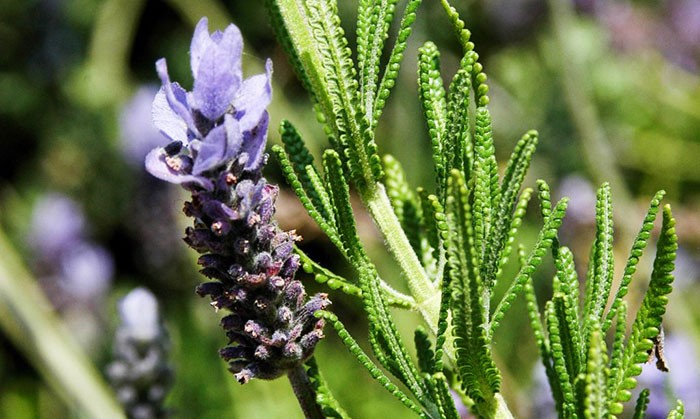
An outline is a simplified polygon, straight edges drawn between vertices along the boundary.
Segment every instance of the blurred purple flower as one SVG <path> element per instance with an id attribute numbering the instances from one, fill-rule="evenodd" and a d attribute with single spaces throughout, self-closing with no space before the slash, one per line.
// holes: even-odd
<path id="1" fill-rule="evenodd" d="M 55 258 L 67 248 L 71 247 L 84 236 L 86 227 L 84 216 L 79 206 L 71 199 L 63 195 L 55 193 L 49 193 L 38 200 L 34 207 L 27 239 L 29 246 L 42 257 Z"/>
<path id="2" fill-rule="evenodd" d="M 132 98 L 123 108 L 119 117 L 121 148 L 127 162 L 132 165 L 142 167 L 145 156 L 154 148 L 159 146 L 162 142 L 162 136 L 159 131 L 154 125 L 151 110 L 153 99 L 158 92 L 157 86 L 147 85 L 139 88 Z"/>
<path id="3" fill-rule="evenodd" d="M 157 61 L 156 68 L 163 85 L 153 103 L 153 115 L 155 126 L 172 142 L 167 146 L 153 150 L 146 156 L 146 168 L 153 175 L 168 182 L 182 184 L 193 184 L 211 191 L 214 186 L 204 173 L 236 159 L 247 171 L 256 171 L 262 166 L 269 119 L 266 109 L 271 99 L 270 79 L 272 71 L 271 61 L 267 60 L 265 73 L 243 80 L 241 66 L 243 42 L 238 28 L 230 24 L 223 33 L 219 31 L 209 34 L 207 19 L 203 18 L 196 27 L 190 49 L 192 73 L 194 77 L 194 87 L 192 92 L 187 92 L 178 84 L 170 81 L 165 58 Z"/>
<path id="4" fill-rule="evenodd" d="M 61 194 L 50 193 L 40 199 L 35 206 L 27 239 L 30 248 L 34 251 L 37 272 L 42 278 L 43 286 L 48 289 L 49 296 L 56 307 L 63 307 L 75 303 L 93 305 L 103 297 L 110 286 L 114 268 L 112 257 L 106 250 L 88 239 L 86 221 L 81 209 L 73 200 Z"/>

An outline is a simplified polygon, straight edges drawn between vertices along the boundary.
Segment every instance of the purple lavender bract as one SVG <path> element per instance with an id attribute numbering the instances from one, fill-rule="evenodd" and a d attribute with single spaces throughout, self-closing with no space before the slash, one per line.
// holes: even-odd
<path id="1" fill-rule="evenodd" d="M 210 297 L 215 308 L 232 312 L 221 320 L 230 344 L 219 352 L 239 382 L 244 383 L 253 378 L 273 379 L 298 366 L 310 357 L 317 342 L 322 338 L 323 321 L 315 318 L 313 314 L 331 304 L 325 294 L 318 294 L 307 300 L 303 285 L 293 278 L 299 266 L 298 256 L 293 254 L 293 243 L 298 237 L 295 232 L 283 232 L 272 218 L 279 188 L 268 183 L 261 173 L 267 157 L 264 152 L 269 118 L 266 108 L 271 100 L 271 61 L 266 62 L 266 73 L 243 79 L 241 69 L 242 39 L 237 27 L 230 25 L 223 31 L 209 35 L 206 17 L 196 27 L 191 45 L 191 66 L 194 77 L 194 91 L 188 92 L 169 79 L 165 59 L 157 60 L 156 67 L 163 84 L 153 103 L 154 124 L 171 142 L 166 146 L 151 151 L 146 158 L 146 169 L 157 178 L 181 185 L 192 192 L 192 199 L 183 206 L 185 214 L 194 218 L 194 225 L 186 230 L 185 242 L 202 254 L 199 260 L 203 274 L 216 281 L 199 284 L 197 294 Z"/>

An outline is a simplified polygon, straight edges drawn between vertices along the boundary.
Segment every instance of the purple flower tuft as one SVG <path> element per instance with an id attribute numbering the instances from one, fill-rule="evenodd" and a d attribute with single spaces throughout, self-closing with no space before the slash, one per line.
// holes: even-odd
<path id="1" fill-rule="evenodd" d="M 146 158 L 146 168 L 153 175 L 168 182 L 212 190 L 214 185 L 205 173 L 235 161 L 247 171 L 255 172 L 262 167 L 269 118 L 266 109 L 271 100 L 271 84 L 272 65 L 269 59 L 266 64 L 266 72 L 243 80 L 241 62 L 243 43 L 240 32 L 236 26 L 230 25 L 222 32 L 209 33 L 207 19 L 203 18 L 196 27 L 191 46 L 191 67 L 194 80 L 193 92 L 187 92 L 177 83 L 171 82 L 165 58 L 158 60 L 155 67 L 163 85 L 153 103 L 153 117 L 155 125 L 172 144 L 151 151 Z"/>
<path id="2" fill-rule="evenodd" d="M 198 260 L 202 274 L 213 281 L 198 285 L 196 292 L 201 296 L 209 296 L 215 309 L 231 312 L 221 322 L 230 343 L 219 352 L 240 384 L 254 378 L 273 379 L 298 366 L 311 356 L 317 343 L 323 338 L 323 320 L 315 318 L 315 312 L 325 309 L 331 303 L 324 293 L 308 298 L 301 282 L 293 278 L 299 266 L 298 256 L 293 254 L 293 243 L 300 238 L 293 231 L 283 232 L 273 219 L 278 190 L 277 186 L 268 184 L 261 171 L 267 159 L 264 152 L 269 119 L 266 108 L 270 104 L 272 64 L 267 60 L 265 73 L 243 80 L 241 68 L 242 40 L 239 30 L 232 24 L 222 32 L 209 33 L 206 19 L 202 19 L 196 27 L 191 45 L 191 67 L 195 82 L 193 92 L 188 92 L 170 80 L 165 59 L 158 60 L 156 67 L 163 84 L 153 103 L 154 124 L 171 143 L 150 152 L 146 158 L 146 167 L 151 174 L 166 181 L 183 185 L 192 195 L 182 211 L 195 221 L 185 232 L 185 243 L 202 254 Z"/>

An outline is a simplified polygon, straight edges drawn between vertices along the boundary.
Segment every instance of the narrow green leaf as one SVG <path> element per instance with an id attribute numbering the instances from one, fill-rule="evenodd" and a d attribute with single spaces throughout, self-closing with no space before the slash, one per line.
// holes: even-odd
<path id="1" fill-rule="evenodd" d="M 614 269 L 613 240 L 613 228 L 612 205 L 610 190 L 610 186 L 606 183 L 599 188 L 597 196 L 596 213 L 596 230 L 595 249 L 593 252 L 595 262 L 591 265 L 595 270 L 593 276 L 593 286 L 586 289 L 592 291 L 592 295 L 586 295 L 586 309 L 585 311 L 587 316 L 594 315 L 602 321 L 603 312 L 606 306 L 613 279 Z"/>
<path id="2" fill-rule="evenodd" d="M 432 348 L 432 344 L 429 339 L 428 334 L 422 327 L 418 327 L 415 331 L 414 335 L 418 364 L 421 372 L 425 374 L 431 374 L 435 372 L 435 354 Z"/>
<path id="3" fill-rule="evenodd" d="M 345 177 L 340 158 L 336 152 L 332 150 L 326 150 L 323 155 L 324 170 L 327 184 L 330 186 L 329 192 L 335 213 L 335 218 L 337 221 L 337 228 L 346 253 L 353 263 L 357 263 L 365 257 L 361 252 L 362 246 L 357 234 L 354 216 L 350 202 L 349 187 Z"/>
<path id="4" fill-rule="evenodd" d="M 649 404 L 650 398 L 650 391 L 647 387 L 640 392 L 637 401 L 635 405 L 635 409 L 633 419 L 644 419 L 647 408 Z"/>
<path id="5" fill-rule="evenodd" d="M 327 195 L 325 188 L 321 187 L 321 182 L 312 182 L 308 174 L 312 174 L 314 169 L 304 172 L 309 182 L 305 186 L 300 179 L 294 169 L 294 165 L 289 159 L 283 148 L 275 144 L 272 148 L 273 153 L 277 156 L 283 175 L 294 192 L 300 200 L 306 211 L 328 237 L 333 244 L 347 257 L 345 248 L 336 227 L 334 214 L 330 213 L 327 218 L 318 210 L 309 196 L 307 190 L 318 197 L 323 196 L 317 192 L 323 190 L 323 194 Z M 316 202 L 320 202 L 320 207 L 325 209 L 325 204 L 321 201 Z"/>
<path id="6" fill-rule="evenodd" d="M 500 258 L 498 265 L 498 270 L 496 274 L 496 281 L 501 277 L 503 267 L 506 265 L 510 257 L 512 250 L 512 246 L 515 241 L 515 238 L 522 224 L 530 200 L 533 192 L 531 188 L 526 188 L 522 193 L 518 202 L 516 205 L 511 222 L 510 228 L 507 235 L 506 244 Z"/>
<path id="7" fill-rule="evenodd" d="M 462 387 L 475 402 L 477 411 L 489 405 L 500 388 L 500 374 L 493 361 L 486 330 L 487 314 L 483 294 L 483 287 L 475 264 L 476 258 L 473 248 L 473 235 L 469 195 L 462 172 L 454 170 L 451 174 L 448 189 L 446 212 L 449 226 L 447 250 L 448 256 L 448 276 L 453 289 L 452 310 L 457 360 L 457 369 L 462 381 Z"/>
<path id="8" fill-rule="evenodd" d="M 605 379 L 606 377 L 607 351 L 600 326 L 600 324 L 597 316 L 593 315 L 587 321 L 591 325 L 590 330 L 585 381 L 584 417 L 588 419 L 595 419 L 608 417 L 608 404 Z"/>
<path id="9" fill-rule="evenodd" d="M 314 314 L 318 317 L 322 318 L 329 322 L 343 343 L 362 365 L 369 371 L 370 375 L 403 404 L 417 414 L 422 415 L 422 410 L 385 375 L 370 359 L 352 337 L 344 326 L 340 321 L 335 314 L 325 311 L 318 311 Z"/>
<path id="10" fill-rule="evenodd" d="M 625 350 L 624 342 L 625 344 L 627 321 L 627 304 L 624 300 L 617 306 L 616 326 L 613 343 L 613 347 L 611 357 L 607 383 L 608 399 L 610 403 L 609 409 L 611 414 L 618 415 L 622 413 L 623 409 L 623 404 L 616 400 L 615 385 L 619 380 L 622 374 L 622 367 L 624 362 Z"/>
<path id="11" fill-rule="evenodd" d="M 672 291 L 673 273 L 678 244 L 675 228 L 675 220 L 672 215 L 670 206 L 666 205 L 663 209 L 663 221 L 649 286 L 633 323 L 632 328 L 627 344 L 622 368 L 623 372 L 615 385 L 616 401 L 625 401 L 630 396 L 628 391 L 636 385 L 634 377 L 642 373 L 639 364 L 646 362 L 648 358 L 647 351 L 653 347 L 653 340 L 660 332 L 662 317 L 665 312 L 668 301 L 667 295 Z"/>
<path id="12" fill-rule="evenodd" d="M 544 256 L 556 237 L 557 231 L 560 226 L 565 213 L 568 200 L 564 198 L 557 203 L 551 215 L 544 225 L 538 236 L 537 241 L 528 256 L 526 264 L 521 267 L 518 273 L 499 303 L 493 313 L 490 328 L 490 333 L 492 336 L 498 326 L 517 295 L 542 261 Z"/>
<path id="13" fill-rule="evenodd" d="M 537 131 L 529 131 L 517 143 L 507 166 L 501 186 L 500 198 L 496 198 L 498 203 L 497 207 L 494 207 L 494 213 L 492 217 L 493 223 L 486 245 L 486 251 L 482 272 L 485 282 L 489 290 L 494 284 L 500 258 L 506 245 L 509 230 L 514 214 L 514 207 L 537 144 Z"/>
<path id="14" fill-rule="evenodd" d="M 445 126 L 443 154 L 446 173 L 454 169 L 463 170 L 466 179 L 470 179 L 474 152 L 471 139 L 469 112 L 471 80 L 469 75 L 464 69 L 459 69 L 453 78 L 448 90 L 447 111 Z"/>
<path id="15" fill-rule="evenodd" d="M 637 265 L 649 241 L 656 217 L 661 204 L 665 191 L 658 191 L 652 199 L 640 230 L 635 239 L 626 264 L 623 276 L 612 304 L 611 308 L 607 314 L 605 322 L 603 324 L 603 331 L 606 332 L 610 327 L 612 323 L 612 319 L 627 292 L 633 276 L 636 271 Z"/>
<path id="16" fill-rule="evenodd" d="M 494 216 L 495 206 L 498 200 L 498 180 L 497 165 L 491 129 L 491 119 L 487 108 L 478 108 L 476 114 L 476 122 L 474 138 L 474 151 L 473 174 L 474 183 L 473 206 L 474 245 L 477 252 L 477 256 L 481 263 L 481 274 L 489 291 L 492 287 L 494 278 L 490 278 L 488 275 L 492 270 L 494 275 L 498 268 L 489 269 L 492 262 L 495 266 L 498 262 L 494 258 L 490 258 L 491 254 L 502 250 L 489 248 L 492 231 L 492 220 Z"/>
<path id="17" fill-rule="evenodd" d="M 561 406 L 557 406 L 559 412 L 563 415 L 564 412 L 570 411 L 575 404 L 575 397 L 573 384 L 574 378 L 578 376 L 578 372 L 574 368 L 577 362 L 573 360 L 570 346 L 570 331 L 564 316 L 561 315 L 563 311 L 564 296 L 559 294 L 545 305 L 545 311 L 549 343 L 550 354 L 552 361 L 553 370 L 556 375 L 558 389 L 561 393 Z"/>
<path id="18" fill-rule="evenodd" d="M 358 32 L 358 55 L 358 67 L 360 79 L 360 102 L 363 113 L 370 122 L 374 115 L 375 102 L 378 85 L 380 60 L 383 54 L 384 46 L 394 15 L 395 7 L 398 0 L 375 0 L 371 2 L 360 2 L 359 13 L 366 13 L 365 17 L 359 17 L 365 22 L 362 26 L 358 25 L 358 29 L 364 29 Z"/>
<path id="19" fill-rule="evenodd" d="M 372 128 L 375 128 L 391 91 L 395 84 L 403 57 L 403 54 L 407 46 L 407 42 L 412 30 L 412 26 L 415 21 L 417 8 L 421 4 L 421 0 L 408 0 L 399 26 L 397 38 L 390 54 L 389 59 L 383 74 L 374 105 L 372 124 Z"/>
<path id="20" fill-rule="evenodd" d="M 443 204 L 447 174 L 444 153 L 443 155 L 446 106 L 446 95 L 442 79 L 440 75 L 440 55 L 436 46 L 431 42 L 426 42 L 419 50 L 418 78 L 420 99 L 432 146 L 437 186 L 437 194 Z"/>
<path id="21" fill-rule="evenodd" d="M 332 394 L 318 368 L 315 358 L 312 357 L 305 362 L 307 376 L 308 376 L 316 395 L 316 402 L 321 408 L 323 414 L 326 418 L 343 419 L 349 419 L 350 417 L 345 410 L 341 407 L 339 402 Z"/>
<path id="22" fill-rule="evenodd" d="M 676 400 L 676 404 L 674 408 L 670 411 L 667 417 L 669 419 L 683 419 L 684 417 L 684 406 L 682 401 L 680 400 Z"/>
<path id="23" fill-rule="evenodd" d="M 297 247 L 295 247 L 295 253 L 300 257 L 299 261 L 302 268 L 307 274 L 313 275 L 315 281 L 319 283 L 324 284 L 333 290 L 339 290 L 349 295 L 361 298 L 362 292 L 360 288 L 346 279 L 334 273 L 318 264 L 301 250 Z"/>

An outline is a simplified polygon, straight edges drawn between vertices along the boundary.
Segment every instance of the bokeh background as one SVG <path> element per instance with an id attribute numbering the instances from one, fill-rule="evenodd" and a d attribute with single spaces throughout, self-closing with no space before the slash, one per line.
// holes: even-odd
<path id="1" fill-rule="evenodd" d="M 301 418 L 286 380 L 237 385 L 215 352 L 226 343 L 215 312 L 192 291 L 199 280 L 194 255 L 180 240 L 187 221 L 180 211 L 186 197 L 177 187 L 150 178 L 141 165 L 147 151 L 164 143 L 150 123 L 150 103 L 159 85 L 153 62 L 166 56 L 172 78 L 191 88 L 188 49 L 194 23 L 208 15 L 211 28 L 223 29 L 230 21 L 239 26 L 246 42 L 243 72 L 248 75 L 260 73 L 267 56 L 274 61 L 274 87 L 269 144 L 280 142 L 276 129 L 282 118 L 296 124 L 315 153 L 327 146 L 309 102 L 276 40 L 260 1 L 127 0 L 0 0 L 0 228 L 70 333 L 101 372 L 110 361 L 118 300 L 135 286 L 145 286 L 157 296 L 172 343 L 172 363 L 176 376 L 167 404 L 177 418 Z M 652 194 L 664 188 L 677 218 L 680 243 L 675 287 L 664 322 L 670 376 L 646 367 L 640 380 L 653 391 L 651 414 L 665 417 L 669 395 L 683 398 L 688 417 L 700 417 L 700 120 L 700 3 L 696 0 L 465 0 L 454 2 L 471 31 L 489 80 L 497 153 L 502 164 L 521 134 L 532 127 L 540 132 L 540 142 L 527 183 L 530 187 L 538 177 L 549 181 L 555 195 L 572 197 L 561 238 L 576 254 L 579 271 L 583 274 L 593 236 L 595 189 L 604 181 L 611 181 L 615 215 L 617 268 L 621 269 Z M 380 123 L 377 137 L 380 151 L 399 158 L 412 185 L 434 188 L 429 144 L 417 97 L 416 49 L 431 39 L 442 51 L 443 79 L 450 81 L 459 60 L 459 45 L 437 0 L 423 0 L 395 91 Z M 27 347 L 9 338 L 14 319 L 5 305 L 0 336 L 0 419 L 73 417 L 74 413 L 42 375 Z M 496 339 L 495 350 L 505 378 L 505 394 L 517 417 L 549 417 L 553 413 L 547 390 L 521 298 L 507 316 Z M 398 417 L 403 407 L 359 368 L 331 330 L 317 351 L 318 362 L 335 393 L 354 418 Z M 287 189 L 282 191 L 276 217 L 285 229 L 295 228 L 305 238 L 300 247 L 331 270 L 353 276 Z M 358 206 L 357 215 L 363 238 L 385 277 L 399 288 L 401 283 L 368 216 Z M 366 323 L 358 301 L 332 291 L 333 309 L 365 348 Z M 651 257 L 646 255 L 629 301 L 634 310 L 650 273 Z M 352 46 L 356 2 L 341 0 L 339 7 Z M 551 260 L 535 276 L 539 294 L 546 299 L 552 274 Z M 541 222 L 533 205 L 521 240 L 531 243 Z M 407 340 L 420 320 L 411 313 L 396 313 Z M 265 170 L 269 179 L 284 184 L 273 158 Z M 309 293 L 324 289 L 307 278 Z"/>

